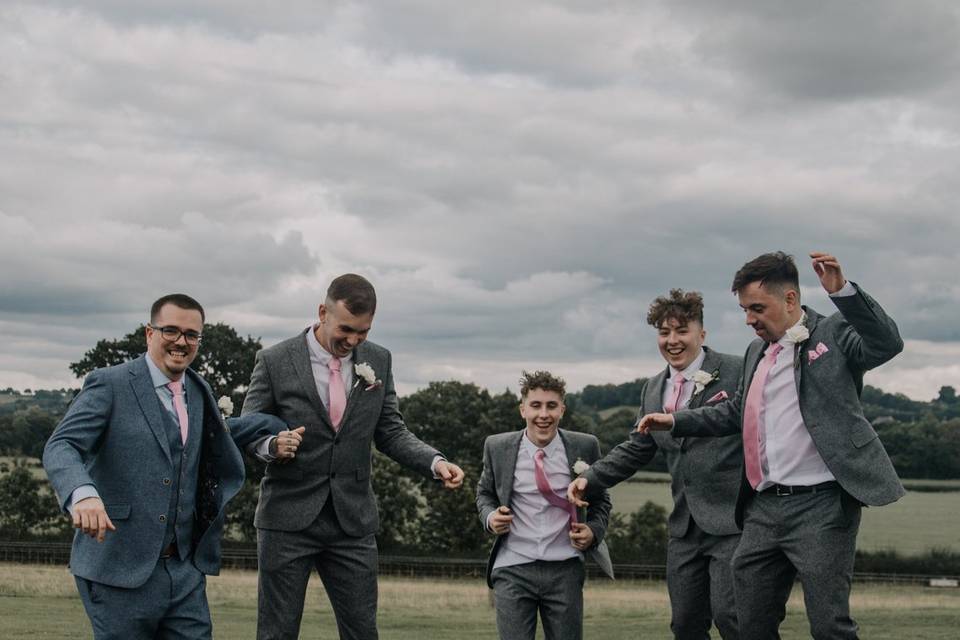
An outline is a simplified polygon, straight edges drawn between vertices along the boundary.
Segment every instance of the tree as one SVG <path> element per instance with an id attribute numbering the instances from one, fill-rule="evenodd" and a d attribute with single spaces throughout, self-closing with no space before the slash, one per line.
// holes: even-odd
<path id="1" fill-rule="evenodd" d="M 255 339 L 250 336 L 243 338 L 238 335 L 235 329 L 224 323 L 204 324 L 203 337 L 197 357 L 190 366 L 204 377 L 211 386 L 216 396 L 230 395 L 236 405 L 242 404 L 243 396 L 255 363 L 255 356 L 262 346 L 259 338 Z M 102 339 L 78 361 L 70 364 L 70 368 L 76 376 L 82 377 L 94 369 L 124 363 L 139 356 L 146 351 L 145 326 L 141 325 L 133 332 L 115 340 Z"/>
<path id="2" fill-rule="evenodd" d="M 667 509 L 651 501 L 648 501 L 626 519 L 620 514 L 612 514 L 607 530 L 606 539 L 613 561 L 621 563 L 665 564 L 668 540 L 667 519 Z"/>
<path id="3" fill-rule="evenodd" d="M 0 480 L 0 505 L 4 505 L 0 512 L 0 534 L 3 538 L 19 540 L 54 534 L 60 534 L 70 529 L 70 521 L 60 512 L 58 503 L 49 490 L 47 483 L 36 477 L 31 468 L 25 461 L 16 460 L 11 468 L 4 463 Z"/>

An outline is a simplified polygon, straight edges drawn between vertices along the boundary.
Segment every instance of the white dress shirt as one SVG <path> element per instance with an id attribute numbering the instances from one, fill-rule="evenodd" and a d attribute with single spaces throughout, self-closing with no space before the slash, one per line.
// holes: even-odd
<path id="1" fill-rule="evenodd" d="M 775 484 L 795 486 L 810 486 L 835 479 L 820 455 L 803 421 L 795 379 L 794 363 L 796 344 L 785 335 L 778 342 L 782 347 L 768 376 L 763 395 L 763 407 L 760 419 L 763 430 L 763 437 L 761 441 L 762 480 L 757 487 L 758 492 Z M 855 288 L 848 281 L 842 289 L 830 296 L 837 297 L 856 294 Z M 803 323 L 802 317 L 794 327 Z M 803 357 L 802 350 L 798 357 Z"/>
<path id="2" fill-rule="evenodd" d="M 664 386 L 662 401 L 662 407 L 666 407 L 672 398 L 674 387 L 673 381 L 678 373 L 682 375 L 685 380 L 677 406 L 678 410 L 687 406 L 693 394 L 695 388 L 695 384 L 692 379 L 695 373 L 702 367 L 705 357 L 705 353 L 701 347 L 700 353 L 691 364 L 680 372 L 671 365 L 669 366 L 670 378 Z"/>
<path id="3" fill-rule="evenodd" d="M 569 536 L 570 525 L 569 512 L 550 504 L 537 488 L 535 477 L 534 456 L 539 448 L 523 433 L 514 474 L 510 508 L 513 515 L 509 533 L 500 548 L 493 569 L 533 562 L 539 560 L 560 561 L 583 555 L 572 546 Z M 570 467 L 562 441 L 558 435 L 545 447 L 544 470 L 550 486 L 557 495 L 565 498 L 567 487 L 571 481 Z M 487 524 L 489 530 L 489 521 L 494 512 L 488 516 Z"/>

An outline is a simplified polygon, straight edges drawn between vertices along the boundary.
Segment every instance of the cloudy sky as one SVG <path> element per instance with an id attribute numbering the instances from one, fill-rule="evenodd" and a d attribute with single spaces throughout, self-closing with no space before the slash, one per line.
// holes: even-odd
<path id="1" fill-rule="evenodd" d="M 868 384 L 930 400 L 944 383 L 960 387 L 960 225 L 956 211 L 960 189 L 960 11 L 954 2 L 750 2 L 672 1 L 351 2 L 223 0 L 47 2 L 34 0 L 0 7 L 0 327 L 0 388 L 77 386 L 66 365 L 103 337 L 120 337 L 145 321 L 151 300 L 171 290 L 189 292 L 206 305 L 209 317 L 273 344 L 309 323 L 330 278 L 346 271 L 362 272 L 377 285 L 381 303 L 371 338 L 394 351 L 397 383 L 405 394 L 433 380 L 465 379 L 495 390 L 515 388 L 520 369 L 549 367 L 574 387 L 650 375 L 662 367 L 645 314 L 651 299 L 674 286 L 703 291 L 709 344 L 739 354 L 753 336 L 728 288 L 735 269 L 757 254 L 780 248 L 803 258 L 810 250 L 828 250 L 897 320 L 908 346 L 897 359 L 867 376 Z M 800 274 L 806 302 L 824 313 L 833 310 L 805 259 Z"/>

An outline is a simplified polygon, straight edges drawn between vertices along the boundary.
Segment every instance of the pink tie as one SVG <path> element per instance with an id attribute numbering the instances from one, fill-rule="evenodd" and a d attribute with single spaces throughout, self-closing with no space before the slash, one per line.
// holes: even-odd
<path id="1" fill-rule="evenodd" d="M 183 398 L 183 384 L 181 380 L 171 382 L 166 385 L 173 395 L 173 405 L 178 417 L 182 444 L 185 444 L 188 434 L 188 416 L 185 404 Z"/>
<path id="2" fill-rule="evenodd" d="M 682 394 L 683 386 L 686 380 L 679 372 L 674 378 L 674 386 L 671 398 L 664 408 L 667 413 L 672 413 L 678 410 L 680 398 Z"/>
<path id="3" fill-rule="evenodd" d="M 748 391 L 743 418 L 743 446 L 747 479 L 755 490 L 762 480 L 762 464 L 761 439 L 764 433 L 759 422 L 763 411 L 763 397 L 764 389 L 769 373 L 775 362 L 778 354 L 783 347 L 778 342 L 767 348 L 766 354 L 758 366 L 752 380 Z"/>
<path id="4" fill-rule="evenodd" d="M 577 516 L 576 507 L 566 499 L 562 498 L 554 493 L 549 484 L 544 468 L 543 460 L 546 452 L 542 449 L 538 449 L 535 454 L 534 458 L 535 468 L 535 478 L 537 487 L 540 492 L 549 503 L 554 506 L 560 508 L 569 513 L 571 523 L 577 522 Z"/>
<path id="5" fill-rule="evenodd" d="M 341 375 L 341 362 L 339 358 L 334 357 L 329 361 L 328 366 L 330 371 L 329 390 L 329 413 L 334 431 L 338 431 L 345 411 L 346 403 L 346 396 L 343 381 Z"/>

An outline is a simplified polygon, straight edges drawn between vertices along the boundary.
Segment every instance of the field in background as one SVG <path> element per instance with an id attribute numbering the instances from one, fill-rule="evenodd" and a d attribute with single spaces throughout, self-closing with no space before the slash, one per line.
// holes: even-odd
<path id="1" fill-rule="evenodd" d="M 864 551 L 876 551 L 892 549 L 904 555 L 919 555 L 934 547 L 960 552 L 960 491 L 936 492 L 918 492 L 908 490 L 907 495 L 896 503 L 882 507 L 864 509 L 857 547 Z M 624 482 L 610 490 L 614 511 L 626 514 L 631 513 L 649 500 L 661 505 L 670 510 L 672 506 L 669 484 L 662 482 Z M 945 487 L 956 486 L 956 481 L 919 481 L 904 481 L 908 487 L 915 483 L 933 483 Z M 669 479 L 667 474 L 643 473 L 643 479 Z"/>
<path id="2" fill-rule="evenodd" d="M 381 578 L 379 628 L 384 640 L 495 639 L 494 617 L 486 587 L 478 580 L 438 580 Z M 42 638 L 50 640 L 89 638 L 91 634 L 71 577 L 65 568 L 44 566 L 0 564 L 0 611 L 4 638 Z M 949 589 L 857 584 L 851 605 L 861 628 L 861 636 L 873 640 L 945 640 L 956 637 L 956 612 L 960 606 L 960 589 Z M 585 637 L 609 640 L 670 639 L 669 629 L 669 607 L 664 583 L 591 580 L 585 589 Z M 234 640 L 255 637 L 256 573 L 229 570 L 221 576 L 208 579 L 208 591 L 216 638 Z M 309 587 L 301 637 L 305 640 L 336 637 L 333 616 L 319 580 L 314 576 Z M 788 617 L 782 629 L 785 638 L 808 637 L 800 590 L 796 588 L 788 607 Z"/>

